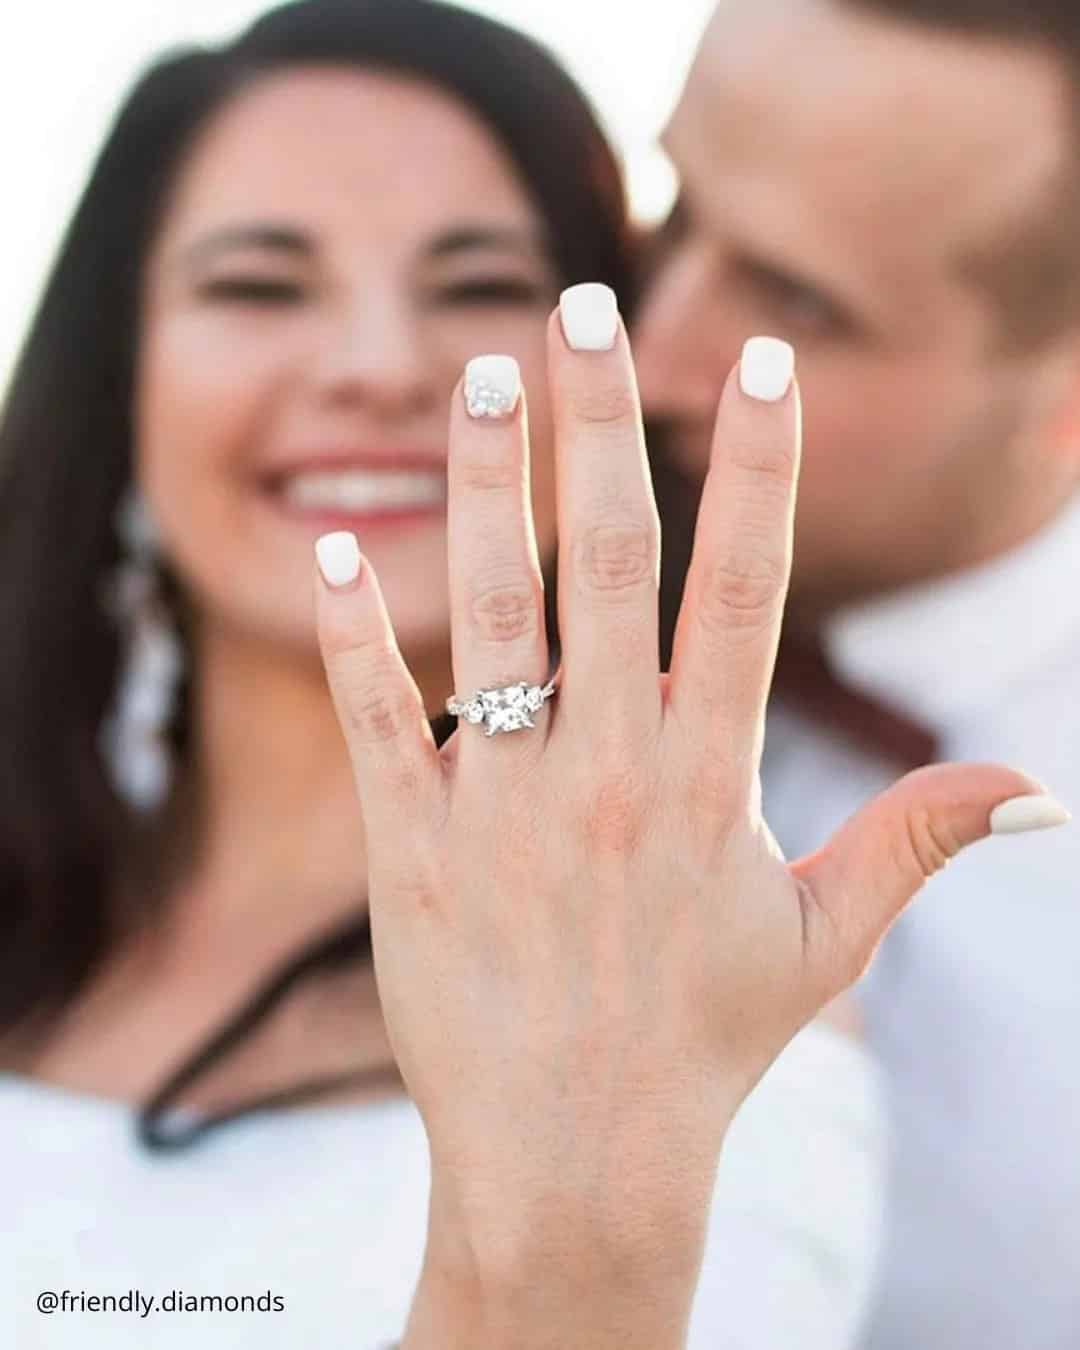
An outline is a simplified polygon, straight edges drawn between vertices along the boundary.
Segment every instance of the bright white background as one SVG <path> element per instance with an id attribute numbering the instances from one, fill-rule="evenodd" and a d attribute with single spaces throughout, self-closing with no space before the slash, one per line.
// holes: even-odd
<path id="1" fill-rule="evenodd" d="M 192 41 L 215 41 L 229 36 L 270 4 L 249 0 L 61 0 L 60 5 L 24 2 L 5 14 L 5 35 L 0 47 L 0 160 L 6 204 L 0 217 L 0 253 L 4 266 L 0 308 L 0 391 L 4 387 L 40 287 L 68 217 L 119 102 L 141 68 L 164 47 Z M 671 171 L 653 143 L 682 85 L 690 57 L 715 0 L 464 0 L 467 5 L 534 33 L 558 54 L 589 93 L 626 164 L 635 211 L 647 220 L 661 215 L 672 198 Z"/>

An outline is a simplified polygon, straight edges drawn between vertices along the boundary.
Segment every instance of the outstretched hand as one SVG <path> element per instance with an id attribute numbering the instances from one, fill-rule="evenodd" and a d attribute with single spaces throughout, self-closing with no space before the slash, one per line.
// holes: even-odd
<path id="1" fill-rule="evenodd" d="M 434 1183 L 473 1241 L 524 1250 L 547 1221 L 580 1232 L 582 1258 L 597 1241 L 694 1265 L 724 1132 L 741 1101 L 794 1034 L 861 974 L 889 925 L 932 873 L 991 829 L 991 811 L 1007 800 L 1041 794 L 1040 785 L 1006 766 L 939 766 L 914 773 L 856 815 L 819 854 L 787 864 L 760 813 L 759 769 L 764 720 L 789 576 L 800 447 L 800 403 L 790 347 L 768 338 L 749 343 L 722 396 L 669 675 L 659 672 L 659 528 L 628 341 L 606 287 L 574 287 L 549 325 L 549 368 L 557 438 L 560 666 L 555 697 L 532 715 L 536 728 L 492 736 L 463 720 L 444 747 L 435 746 L 419 691 L 401 656 L 376 577 L 348 535 L 320 540 L 320 558 L 339 585 L 317 580 L 318 629 L 329 682 L 351 756 L 366 829 L 375 969 L 390 1044 L 430 1139 Z M 510 360 L 472 367 L 488 381 L 487 416 L 476 417 L 476 377 L 454 393 L 449 446 L 449 566 L 455 691 L 548 680 L 542 582 L 531 515 L 525 398 Z"/>

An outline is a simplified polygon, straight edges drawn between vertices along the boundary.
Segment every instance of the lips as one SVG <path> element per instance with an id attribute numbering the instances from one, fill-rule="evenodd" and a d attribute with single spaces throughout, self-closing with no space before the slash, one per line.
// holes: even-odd
<path id="1" fill-rule="evenodd" d="M 371 472 L 410 471 L 446 474 L 446 459 L 445 450 L 439 453 L 411 448 L 393 448 L 382 450 L 350 450 L 345 447 L 327 450 L 295 453 L 267 466 L 260 476 L 265 485 L 273 489 L 280 488 L 284 480 L 305 473 L 360 471 Z"/>
<path id="2" fill-rule="evenodd" d="M 388 510 L 373 512 L 360 512 L 329 508 L 311 509 L 297 508 L 279 499 L 271 498 L 269 503 L 281 519 L 305 530 L 309 535 L 344 530 L 354 531 L 364 538 L 368 538 L 375 532 L 394 532 L 402 529 L 427 525 L 445 529 L 446 511 L 436 509 Z"/>
<path id="3" fill-rule="evenodd" d="M 266 482 L 262 495 L 275 514 L 310 534 L 350 529 L 364 535 L 426 525 L 445 526 L 447 511 L 447 483 L 445 464 L 432 465 L 430 458 L 414 468 L 403 468 L 399 458 L 392 467 L 372 466 L 368 460 L 359 468 L 354 457 L 345 468 L 341 460 L 323 457 L 319 460 L 305 459 L 294 472 L 278 472 Z"/>
<path id="4" fill-rule="evenodd" d="M 327 510 L 361 513 L 442 509 L 446 500 L 446 479 L 441 471 L 352 469 L 344 471 L 304 471 L 282 479 L 277 494 L 291 506 L 300 510 Z"/>

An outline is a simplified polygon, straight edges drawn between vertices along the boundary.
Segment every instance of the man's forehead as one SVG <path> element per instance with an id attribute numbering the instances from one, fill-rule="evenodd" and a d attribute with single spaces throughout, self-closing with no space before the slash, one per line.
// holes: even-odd
<path id="1" fill-rule="evenodd" d="M 737 184 L 750 185 L 803 220 L 800 225 L 849 248 L 871 248 L 881 266 L 918 244 L 924 262 L 930 242 L 943 263 L 966 247 L 977 247 L 1032 208 L 1059 171 L 1067 146 L 1067 81 L 1050 54 L 1041 49 L 953 34 L 864 11 L 848 0 L 723 0 L 710 24 L 681 101 L 664 136 L 694 197 L 707 210 L 710 196 L 738 214 Z"/>

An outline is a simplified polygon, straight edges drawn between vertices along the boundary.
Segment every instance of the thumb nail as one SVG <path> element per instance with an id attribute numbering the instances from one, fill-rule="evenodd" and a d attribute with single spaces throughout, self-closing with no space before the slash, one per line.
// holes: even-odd
<path id="1" fill-rule="evenodd" d="M 990 817 L 991 830 L 993 834 L 1002 835 L 1052 828 L 1067 824 L 1072 818 L 1070 812 L 1050 794 L 1046 794 L 1015 797 L 1002 803 L 993 810 Z"/>

